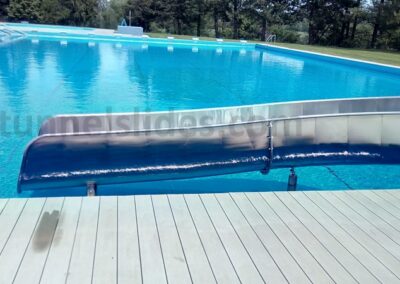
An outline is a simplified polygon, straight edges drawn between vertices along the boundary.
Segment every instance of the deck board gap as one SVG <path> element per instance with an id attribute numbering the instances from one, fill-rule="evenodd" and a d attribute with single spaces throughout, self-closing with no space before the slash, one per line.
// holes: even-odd
<path id="1" fill-rule="evenodd" d="M 253 258 L 248 249 L 244 243 L 242 239 L 238 233 L 237 230 L 234 225 L 233 225 L 231 220 L 223 207 L 218 199 L 214 193 L 214 198 L 215 198 L 218 204 L 222 210 L 230 225 L 243 247 L 246 252 L 251 260 L 258 273 L 264 282 L 266 282 L 266 280 L 260 271 L 259 267 L 256 264 Z"/>
<path id="2" fill-rule="evenodd" d="M 155 212 L 154 204 L 153 202 L 153 198 L 154 197 L 150 196 L 151 203 L 153 215 L 155 222 L 156 230 L 158 238 L 159 245 L 162 258 L 163 265 L 166 279 L 167 283 L 169 283 L 168 275 L 165 262 L 163 250 L 158 226 L 157 219 Z"/>
<path id="3" fill-rule="evenodd" d="M 72 259 L 73 252 L 75 247 L 75 243 L 77 234 L 77 232 L 79 225 L 81 217 L 81 214 L 83 202 L 83 198 L 81 198 L 80 207 L 78 215 L 77 223 L 76 223 L 74 236 L 71 250 L 70 252 L 68 266 L 66 272 L 67 272 L 66 275 L 64 284 L 68 283 L 67 282 L 68 277 L 71 263 Z"/>

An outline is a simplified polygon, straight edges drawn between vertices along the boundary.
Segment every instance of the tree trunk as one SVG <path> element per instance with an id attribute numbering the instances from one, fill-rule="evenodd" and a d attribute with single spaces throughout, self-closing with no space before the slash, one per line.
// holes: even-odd
<path id="1" fill-rule="evenodd" d="M 239 5 L 238 0 L 234 0 L 236 1 L 233 1 L 233 37 L 234 39 L 238 39 L 239 37 L 239 24 L 238 17 Z"/>
<path id="2" fill-rule="evenodd" d="M 182 34 L 182 24 L 180 19 L 177 19 L 177 34 L 180 35 Z"/>
<path id="3" fill-rule="evenodd" d="M 202 17 L 201 13 L 200 15 L 199 13 L 197 16 L 197 36 L 200 37 L 201 33 Z"/>
<path id="4" fill-rule="evenodd" d="M 377 39 L 380 26 L 380 22 L 381 18 L 382 7 L 384 3 L 384 0 L 381 0 L 378 9 L 378 11 L 375 22 L 372 36 L 371 41 L 370 47 L 373 48 L 377 47 L 376 46 Z"/>
<path id="5" fill-rule="evenodd" d="M 358 22 L 358 17 L 356 13 L 356 16 L 355 16 L 352 28 L 351 36 L 351 40 L 354 40 L 357 26 Z M 355 7 L 359 8 L 361 3 L 361 0 L 358 0 L 357 2 L 357 6 Z"/>
<path id="6" fill-rule="evenodd" d="M 346 28 L 345 39 L 348 39 L 349 38 L 350 30 L 350 20 L 348 20 L 346 24 Z"/>
<path id="7" fill-rule="evenodd" d="M 357 26 L 358 22 L 358 18 L 359 17 L 355 16 L 352 28 L 351 36 L 351 40 L 354 40 Z"/>
<path id="8" fill-rule="evenodd" d="M 336 42 L 336 43 L 339 47 L 342 43 L 345 35 L 346 26 L 346 23 L 344 22 L 343 21 L 340 33 L 338 38 Z"/>
<path id="9" fill-rule="evenodd" d="M 267 20 L 264 16 L 262 19 L 261 39 L 261 41 L 266 41 L 267 25 Z"/>
<path id="10" fill-rule="evenodd" d="M 313 2 L 308 5 L 310 5 L 309 10 L 309 24 L 308 33 L 309 37 L 308 40 L 308 44 L 312 44 L 316 43 L 316 34 L 315 27 L 313 21 L 315 7 L 315 3 Z"/>
<path id="11" fill-rule="evenodd" d="M 215 8 L 214 10 L 213 15 L 214 24 L 215 36 L 217 38 L 219 38 L 219 32 L 218 17 L 218 12 Z"/>

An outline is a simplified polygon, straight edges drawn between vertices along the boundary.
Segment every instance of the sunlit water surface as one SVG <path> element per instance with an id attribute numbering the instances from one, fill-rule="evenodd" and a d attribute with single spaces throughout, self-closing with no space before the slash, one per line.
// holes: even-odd
<path id="1" fill-rule="evenodd" d="M 299 100 L 400 95 L 400 76 L 351 66 L 282 53 L 250 48 L 207 48 L 175 47 L 135 44 L 116 45 L 111 43 L 98 43 L 90 48 L 86 42 L 70 42 L 64 47 L 57 41 L 42 41 L 33 44 L 29 39 L 0 47 L 0 197 L 17 196 L 16 185 L 23 151 L 27 143 L 36 136 L 41 122 L 48 116 L 62 114 L 172 110 L 217 107 Z M 101 194 L 114 194 L 176 192 L 286 190 L 288 170 L 274 170 L 267 177 L 257 173 L 250 173 L 180 181 L 127 185 L 116 188 L 100 188 Z M 400 188 L 400 167 L 394 166 L 342 166 L 302 168 L 297 170 L 299 178 L 299 189 Z M 57 195 L 81 194 L 81 191 L 63 191 Z"/>

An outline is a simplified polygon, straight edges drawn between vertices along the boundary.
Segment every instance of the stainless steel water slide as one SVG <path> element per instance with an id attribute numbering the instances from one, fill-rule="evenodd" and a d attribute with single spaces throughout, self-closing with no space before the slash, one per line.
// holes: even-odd
<path id="1" fill-rule="evenodd" d="M 145 113 L 124 113 L 56 116 L 44 122 L 40 130 L 39 136 L 28 145 L 24 154 L 19 178 L 18 191 L 83 186 L 90 184 L 113 184 L 190 178 L 253 171 L 265 173 L 274 168 L 340 164 L 400 164 L 400 97 L 379 98 L 370 98 L 293 102 L 200 110 Z"/>

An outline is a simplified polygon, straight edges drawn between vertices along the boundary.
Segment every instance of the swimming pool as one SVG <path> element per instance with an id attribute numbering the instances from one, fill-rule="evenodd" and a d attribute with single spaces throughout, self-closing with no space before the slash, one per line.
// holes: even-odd
<path id="1" fill-rule="evenodd" d="M 396 69 L 392 72 L 330 60 L 284 51 L 259 48 L 253 45 L 233 44 L 214 44 L 195 43 L 191 41 L 139 40 L 125 41 L 113 38 L 88 39 L 65 35 L 59 36 L 44 34 L 36 36 L 40 41 L 31 41 L 32 37 L 12 44 L 0 46 L 0 147 L 0 197 L 16 196 L 16 181 L 25 145 L 36 135 L 42 121 L 48 116 L 62 114 L 120 112 L 174 110 L 217 107 L 272 102 L 353 97 L 400 96 L 400 75 Z M 188 181 L 168 181 L 153 183 L 129 185 L 99 189 L 100 194 L 178 192 L 286 190 L 288 170 L 274 170 L 268 176 L 252 173 L 196 179 Z M 400 188 L 400 166 L 334 166 L 328 167 L 313 167 L 298 169 L 299 189 Z M 60 192 L 60 194 L 79 194 L 83 192 Z M 59 40 L 67 40 L 62 45 Z"/>

